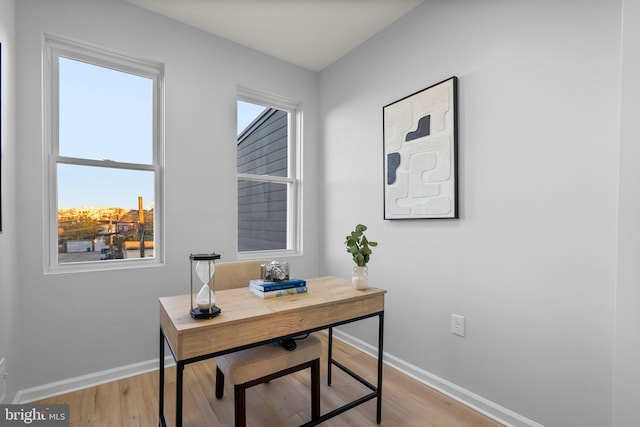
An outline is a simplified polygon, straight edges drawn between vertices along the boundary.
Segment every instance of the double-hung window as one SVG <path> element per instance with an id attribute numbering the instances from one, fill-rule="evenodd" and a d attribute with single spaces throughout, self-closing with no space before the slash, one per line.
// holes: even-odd
<path id="1" fill-rule="evenodd" d="M 162 120 L 162 90 L 163 66 L 52 37 L 45 37 L 45 113 L 46 127 L 45 142 L 48 219 L 47 272 L 127 267 L 162 263 L 162 173 L 163 169 Z"/>
<path id="2" fill-rule="evenodd" d="M 241 88 L 238 97 L 237 178 L 238 193 L 237 208 L 237 236 L 238 254 L 240 258 L 285 256 L 300 252 L 300 143 L 301 113 L 299 104 L 290 100 Z"/>

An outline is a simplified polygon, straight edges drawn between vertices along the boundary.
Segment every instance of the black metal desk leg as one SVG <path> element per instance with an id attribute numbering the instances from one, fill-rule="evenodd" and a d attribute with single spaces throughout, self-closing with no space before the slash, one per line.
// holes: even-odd
<path id="1" fill-rule="evenodd" d="M 328 386 L 331 386 L 332 362 L 332 351 L 333 331 L 333 327 L 329 327 L 328 330 L 328 355 L 327 376 Z"/>
<path id="2" fill-rule="evenodd" d="M 176 363 L 176 424 L 175 422 L 176 427 L 182 427 L 182 415 L 183 393 L 183 376 L 185 363 L 178 361 Z"/>
<path id="3" fill-rule="evenodd" d="M 162 328 L 160 328 L 159 356 L 159 426 L 162 427 L 166 426 L 166 423 L 164 419 L 164 351 L 165 339 L 164 334 Z"/>
<path id="4" fill-rule="evenodd" d="M 377 416 L 376 420 L 377 424 L 381 424 L 382 398 L 382 390 L 383 368 L 383 353 L 384 319 L 384 312 L 379 314 L 379 325 L 378 348 L 378 373 L 377 396 Z"/>

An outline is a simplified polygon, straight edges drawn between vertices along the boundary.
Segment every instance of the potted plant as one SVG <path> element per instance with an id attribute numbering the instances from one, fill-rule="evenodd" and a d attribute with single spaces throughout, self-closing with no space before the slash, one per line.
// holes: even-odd
<path id="1" fill-rule="evenodd" d="M 369 241 L 364 233 L 368 228 L 362 224 L 358 224 L 352 232 L 347 236 L 345 241 L 347 252 L 351 254 L 352 258 L 356 265 L 353 269 L 352 281 L 353 285 L 356 289 L 366 289 L 368 286 L 368 270 L 367 263 L 369 262 L 372 252 L 371 247 L 377 246 L 377 242 Z"/>

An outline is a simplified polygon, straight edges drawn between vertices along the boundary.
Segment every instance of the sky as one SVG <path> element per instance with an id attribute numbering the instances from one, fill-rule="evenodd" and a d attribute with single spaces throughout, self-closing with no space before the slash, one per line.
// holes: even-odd
<path id="1" fill-rule="evenodd" d="M 248 126 L 265 108 L 265 106 L 255 104 L 242 101 L 237 101 L 237 135 Z"/>
<path id="2" fill-rule="evenodd" d="M 153 119 L 152 114 L 153 84 L 151 79 L 109 69 L 61 57 L 59 63 L 59 152 L 61 156 L 105 160 L 138 164 L 151 164 L 153 159 Z M 143 196 L 143 205 L 146 209 L 154 204 L 154 172 L 60 164 L 58 168 L 58 210 L 81 206 L 95 206 L 118 207 L 126 209 L 138 209 L 138 196 Z M 239 133 L 261 113 L 265 107 L 245 102 L 237 101 L 237 129 Z"/>

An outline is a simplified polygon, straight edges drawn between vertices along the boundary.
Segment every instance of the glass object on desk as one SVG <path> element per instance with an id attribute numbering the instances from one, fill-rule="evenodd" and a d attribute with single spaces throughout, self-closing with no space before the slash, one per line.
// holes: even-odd
<path id="1" fill-rule="evenodd" d="M 190 254 L 191 274 L 190 286 L 191 294 L 191 309 L 190 314 L 192 318 L 199 319 L 209 319 L 219 314 L 221 310 L 215 306 L 216 297 L 214 289 L 215 287 L 215 260 L 220 258 L 220 255 L 213 253 L 207 254 Z M 200 290 L 195 296 L 194 291 L 194 278 L 201 282 L 196 285 L 196 290 L 199 286 Z M 194 302 L 194 295 L 195 297 L 195 305 Z"/>
<path id="2" fill-rule="evenodd" d="M 208 261 L 203 261 L 196 261 L 195 265 L 197 276 L 203 285 L 196 298 L 196 304 L 200 310 L 204 311 L 210 309 L 215 303 L 216 298 L 213 290 L 210 285 L 210 284 L 215 273 L 215 263 Z"/>

